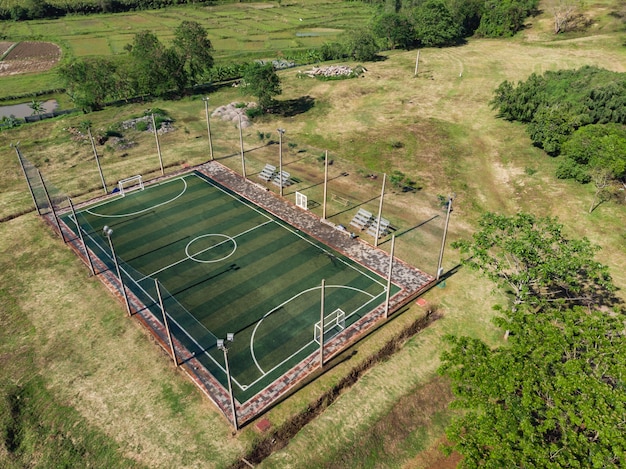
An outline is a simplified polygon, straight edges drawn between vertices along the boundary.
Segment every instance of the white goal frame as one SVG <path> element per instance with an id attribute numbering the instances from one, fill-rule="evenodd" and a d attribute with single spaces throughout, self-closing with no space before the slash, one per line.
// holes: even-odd
<path id="1" fill-rule="evenodd" d="M 339 330 L 333 337 L 345 329 L 345 312 L 339 308 L 324 317 L 324 340 L 327 333 L 336 328 L 339 328 Z M 320 344 L 320 337 L 321 325 L 319 320 L 314 327 L 314 339 L 317 344 Z"/>
<path id="2" fill-rule="evenodd" d="M 141 175 L 135 175 L 118 181 L 118 189 L 121 196 L 125 196 L 126 192 L 129 192 L 135 190 L 143 190 L 144 188 L 143 180 Z"/>
<path id="3" fill-rule="evenodd" d="M 301 193 L 296 191 L 295 196 L 296 194 L 296 206 L 305 210 L 308 210 L 308 200 L 307 196 Z"/>

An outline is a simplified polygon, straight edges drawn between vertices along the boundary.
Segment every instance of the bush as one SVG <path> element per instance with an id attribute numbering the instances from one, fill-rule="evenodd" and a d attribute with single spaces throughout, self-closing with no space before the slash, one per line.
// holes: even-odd
<path id="1" fill-rule="evenodd" d="M 573 179 L 580 183 L 586 184 L 590 182 L 591 178 L 585 169 L 585 167 L 577 163 L 571 158 L 565 158 L 559 165 L 556 170 L 556 177 L 560 179 Z"/>

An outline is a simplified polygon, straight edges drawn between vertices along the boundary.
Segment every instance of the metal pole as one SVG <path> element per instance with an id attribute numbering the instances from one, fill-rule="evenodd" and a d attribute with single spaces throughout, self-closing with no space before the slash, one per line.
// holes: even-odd
<path id="1" fill-rule="evenodd" d="M 99 173 L 104 191 L 105 194 L 109 193 L 108 192 L 107 188 L 101 167 L 100 165 L 98 156 L 95 145 L 92 135 L 90 127 L 88 127 L 88 132 L 92 147 L 93 152 Z"/>
<path id="2" fill-rule="evenodd" d="M 283 196 L 283 181 L 282 160 L 282 135 L 284 134 L 285 130 L 281 128 L 279 128 L 278 130 L 277 128 L 279 135 L 279 174 L 280 192 L 280 196 Z"/>
<path id="3" fill-rule="evenodd" d="M 68 201 L 71 208 L 73 218 L 75 222 L 79 237 L 83 246 L 89 265 L 92 275 L 95 275 L 95 270 L 90 256 L 89 251 L 86 245 L 82 232 L 74 207 L 72 200 L 68 196 Z"/>
<path id="4" fill-rule="evenodd" d="M 388 274 L 387 285 L 385 305 L 385 319 L 387 319 L 389 314 L 389 306 L 391 286 L 391 281 L 393 270 L 393 264 L 395 244 L 395 235 L 392 235 L 390 253 L 389 273 Z"/>
<path id="5" fill-rule="evenodd" d="M 62 229 L 57 217 L 55 208 L 45 184 L 44 180 L 40 171 L 37 170 L 43 189 L 52 212 L 55 223 L 63 240 L 64 243 L 67 243 Z"/>
<path id="6" fill-rule="evenodd" d="M 128 314 L 130 317 L 132 314 L 130 304 L 127 296 L 126 291 L 118 261 L 115 253 L 113 244 L 112 240 L 112 236 L 113 230 L 106 225 L 103 229 L 104 234 L 108 239 L 118 278 L 120 282 L 121 288 L 125 302 Z"/>
<path id="7" fill-rule="evenodd" d="M 325 307 L 324 303 L 325 295 L 325 279 L 322 279 L 321 288 L 321 298 L 320 321 L 320 368 L 323 368 L 324 364 L 324 311 Z"/>
<path id="8" fill-rule="evenodd" d="M 326 218 L 326 210 L 327 194 L 328 172 L 328 152 L 326 149 L 325 154 L 325 161 L 324 182 L 323 204 L 323 212 L 322 219 L 325 220 Z"/>
<path id="9" fill-rule="evenodd" d="M 374 246 L 377 247 L 379 238 L 380 230 L 380 225 L 382 213 L 384 195 L 386 178 L 386 173 L 383 174 L 383 179 L 380 199 L 378 215 L 377 220 L 376 231 L 375 235 Z"/>
<path id="10" fill-rule="evenodd" d="M 22 157 L 19 148 L 18 149 L 19 141 L 14 147 L 16 151 L 20 165 L 27 183 L 29 190 L 38 215 L 42 215 L 38 205 L 29 179 L 27 175 L 26 170 L 23 164 Z M 10 145 L 13 146 L 13 144 Z"/>
<path id="11" fill-rule="evenodd" d="M 209 145 L 210 155 L 210 160 L 214 160 L 211 131 L 208 107 L 209 97 L 204 97 L 203 100 L 205 104 L 205 109 L 207 128 Z"/>
<path id="12" fill-rule="evenodd" d="M 453 195 L 449 197 L 446 217 L 442 239 L 437 269 L 436 280 L 440 280 L 439 279 L 443 270 L 442 265 L 443 256 L 448 227 L 449 221 L 452 205 L 452 201 L 454 197 L 454 193 Z"/>
<path id="13" fill-rule="evenodd" d="M 166 311 L 163 302 L 161 292 L 159 284 L 158 279 L 155 278 L 155 284 L 160 306 L 162 311 L 164 324 L 168 338 L 171 352 L 176 368 L 179 364 L 175 350 L 171 333 L 168 322 L 167 317 Z"/>
<path id="14" fill-rule="evenodd" d="M 162 175 L 164 175 L 164 169 L 162 157 L 159 140 L 155 122 L 154 113 L 151 114 L 153 128 L 155 137 L 158 155 L 159 157 L 160 167 Z"/>
<path id="15" fill-rule="evenodd" d="M 228 387 L 232 412 L 233 419 L 233 423 L 235 431 L 238 431 L 238 425 L 236 411 L 235 402 L 232 387 L 231 377 L 230 372 L 228 356 L 228 351 L 225 345 L 221 347 L 224 353 L 224 357 L 227 377 L 228 383 Z"/>

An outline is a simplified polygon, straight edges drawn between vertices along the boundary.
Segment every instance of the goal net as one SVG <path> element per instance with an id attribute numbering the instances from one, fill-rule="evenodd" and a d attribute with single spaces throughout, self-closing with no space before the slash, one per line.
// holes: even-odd
<path id="1" fill-rule="evenodd" d="M 323 339 L 326 340 L 333 337 L 343 330 L 345 329 L 345 312 L 340 309 L 336 309 L 336 310 L 324 317 L 323 332 Z M 314 339 L 319 345 L 321 342 L 321 324 L 318 320 L 314 327 Z"/>
<path id="2" fill-rule="evenodd" d="M 301 208 L 305 210 L 308 210 L 307 203 L 308 200 L 306 195 L 303 194 L 299 192 L 296 192 L 296 206 Z"/>
<path id="3" fill-rule="evenodd" d="M 118 189 L 121 196 L 124 196 L 128 192 L 135 190 L 143 190 L 144 186 L 141 175 L 137 175 L 124 179 L 120 180 L 118 183 Z"/>

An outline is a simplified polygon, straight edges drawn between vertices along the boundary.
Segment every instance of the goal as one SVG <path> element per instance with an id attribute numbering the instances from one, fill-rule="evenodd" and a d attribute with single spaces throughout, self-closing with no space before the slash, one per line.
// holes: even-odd
<path id="1" fill-rule="evenodd" d="M 143 190 L 144 186 L 141 175 L 137 175 L 118 181 L 118 189 L 121 196 L 125 196 L 126 193 L 135 190 Z"/>
<path id="2" fill-rule="evenodd" d="M 337 309 L 323 318 L 324 320 L 323 328 L 324 332 L 323 337 L 325 341 L 333 337 L 343 330 L 345 329 L 345 313 L 342 309 Z M 314 339 L 316 343 L 321 344 L 321 325 L 319 321 L 314 325 Z M 333 333 L 332 334 L 328 338 L 329 333 Z"/>
<path id="3" fill-rule="evenodd" d="M 299 192 L 296 192 L 296 206 L 308 211 L 308 207 L 307 203 L 308 201 L 307 196 Z"/>

